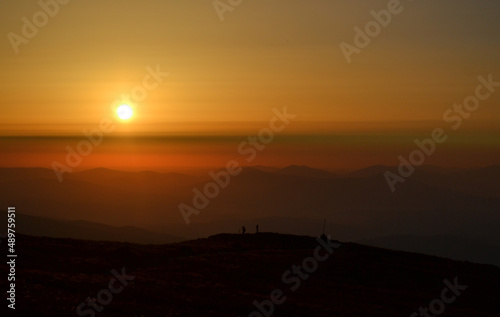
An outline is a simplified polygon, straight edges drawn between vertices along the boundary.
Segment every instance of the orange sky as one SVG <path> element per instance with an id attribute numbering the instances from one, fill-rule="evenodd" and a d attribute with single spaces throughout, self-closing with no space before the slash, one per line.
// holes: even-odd
<path id="1" fill-rule="evenodd" d="M 427 137 L 435 127 L 447 128 L 451 139 L 427 162 L 436 164 L 466 166 L 499 164 L 500 132 L 496 124 L 500 121 L 500 89 L 482 104 L 457 132 L 441 119 L 444 111 L 475 92 L 478 76 L 491 74 L 500 82 L 500 21 L 500 5 L 495 1 L 402 1 L 403 11 L 348 64 L 339 47 L 341 42 L 353 43 L 355 25 L 361 27 L 373 19 L 369 11 L 386 9 L 388 1 L 246 1 L 220 20 L 210 1 L 88 1 L 69 1 L 30 40 L 15 52 L 7 35 L 11 32 L 22 36 L 23 17 L 31 18 L 41 9 L 37 1 L 19 1 L 6 3 L 0 15 L 0 27 L 6 36 L 0 43 L 0 166 L 49 166 L 53 160 L 64 161 L 66 146 L 75 146 L 83 137 L 81 131 L 94 129 L 104 117 L 111 119 L 116 127 L 78 168 L 104 166 L 113 168 L 162 169 L 221 165 L 238 154 L 237 145 L 269 124 L 273 109 L 286 107 L 298 117 L 251 163 L 266 165 L 304 164 L 334 168 L 352 168 L 375 164 L 395 165 L 397 156 L 413 149 L 413 139 Z M 148 67 L 170 73 L 140 102 L 131 102 L 130 92 L 144 84 Z M 116 98 L 132 104 L 135 114 L 129 122 L 121 122 L 114 112 Z M 39 138 L 21 138 L 17 136 L 35 136 Z M 156 86 L 151 77 L 147 83 Z"/>

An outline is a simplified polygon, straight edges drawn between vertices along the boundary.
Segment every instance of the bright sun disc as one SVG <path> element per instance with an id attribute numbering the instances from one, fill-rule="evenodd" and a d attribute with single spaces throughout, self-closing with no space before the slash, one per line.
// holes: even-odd
<path id="1" fill-rule="evenodd" d="M 121 105 L 117 110 L 117 114 L 120 119 L 126 120 L 132 117 L 133 111 L 131 107 L 127 105 Z"/>

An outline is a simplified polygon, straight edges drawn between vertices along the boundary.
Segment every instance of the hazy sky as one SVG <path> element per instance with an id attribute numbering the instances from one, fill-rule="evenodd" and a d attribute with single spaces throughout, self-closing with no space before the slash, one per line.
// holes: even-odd
<path id="1" fill-rule="evenodd" d="M 0 45 L 0 130 L 2 150 L 1 166 L 20 165 L 50 167 L 50 161 L 64 156 L 64 147 L 77 143 L 83 129 L 94 129 L 104 117 L 115 121 L 116 129 L 82 166 L 101 165 L 103 156 L 111 157 L 119 152 L 137 158 L 128 167 L 141 162 L 141 166 L 220 164 L 233 154 L 239 143 L 269 124 L 273 109 L 286 107 L 297 116 L 269 148 L 263 151 L 263 163 L 276 164 L 300 163 L 337 167 L 344 165 L 396 164 L 397 154 L 411 148 L 414 137 L 427 137 L 435 127 L 450 128 L 442 119 L 444 111 L 475 92 L 478 76 L 491 74 L 500 82 L 500 2 L 491 0 L 401 1 L 402 11 L 358 54 L 352 55 L 352 62 L 348 64 L 339 46 L 343 42 L 353 44 L 355 26 L 362 28 L 373 19 L 369 11 L 386 9 L 390 1 L 264 0 L 244 0 L 242 4 L 225 13 L 222 22 L 211 1 L 151 0 L 73 0 L 59 7 L 58 11 L 34 37 L 19 45 L 16 53 L 9 38 L 9 32 L 23 37 L 23 16 L 31 21 L 41 9 L 37 1 L 2 1 L 0 13 L 0 27 L 4 35 Z M 497 158 L 500 145 L 500 87 L 453 135 L 443 152 L 430 160 L 438 164 L 477 165 L 500 163 Z M 131 93 L 148 73 L 147 66 L 170 74 L 140 102 L 130 102 L 134 109 L 134 116 L 129 122 L 121 122 L 114 113 L 112 102 Z M 112 140 L 121 135 L 167 136 L 163 141 L 147 139 L 133 141 L 139 148 L 127 149 Z M 172 135 L 199 135 L 207 138 L 188 142 L 171 139 Z M 12 136 L 74 136 L 73 142 L 63 138 L 13 139 Z M 151 164 L 156 152 L 165 156 L 159 162 Z M 31 161 L 26 152 L 36 156 L 37 161 Z"/>

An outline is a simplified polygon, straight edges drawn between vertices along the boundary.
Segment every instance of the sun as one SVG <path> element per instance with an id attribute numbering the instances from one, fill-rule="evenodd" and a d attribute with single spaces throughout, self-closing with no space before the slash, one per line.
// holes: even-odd
<path id="1" fill-rule="evenodd" d="M 117 109 L 117 114 L 119 118 L 123 120 L 127 120 L 131 118 L 133 114 L 133 109 L 128 105 L 125 104 L 120 106 Z"/>

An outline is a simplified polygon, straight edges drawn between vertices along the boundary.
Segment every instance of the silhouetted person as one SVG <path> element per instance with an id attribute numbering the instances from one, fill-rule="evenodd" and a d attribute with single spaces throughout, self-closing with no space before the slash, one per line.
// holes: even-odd
<path id="1" fill-rule="evenodd" d="M 321 241 L 322 239 L 323 241 L 328 243 L 329 241 L 327 240 L 329 240 L 327 236 L 323 233 L 320 237 Z"/>
<path id="2" fill-rule="evenodd" d="M 246 227 L 244 226 L 242 226 L 241 230 L 243 235 L 244 234 L 246 233 Z"/>
<path id="3" fill-rule="evenodd" d="M 257 223 L 256 228 L 256 233 L 260 232 L 259 231 L 259 226 Z"/>

